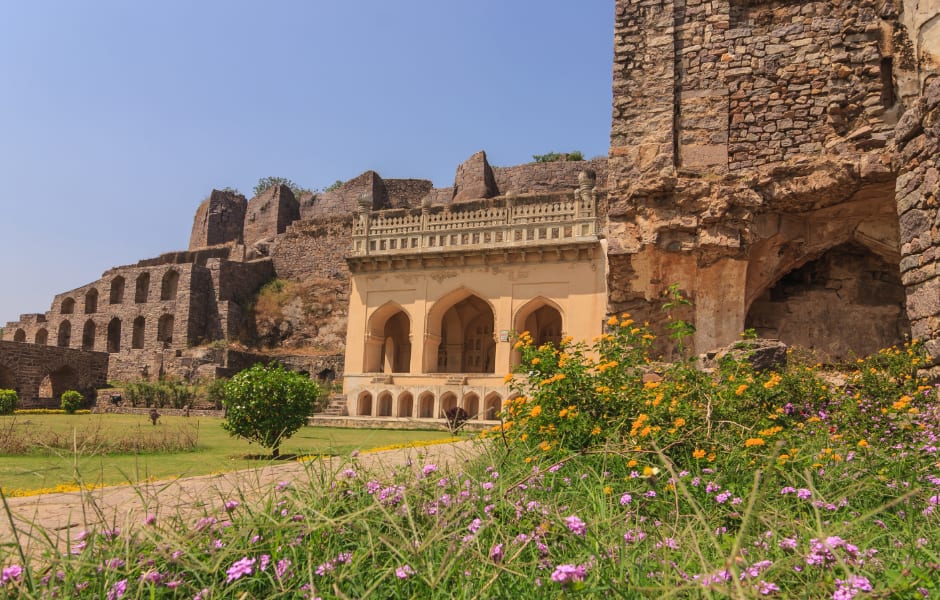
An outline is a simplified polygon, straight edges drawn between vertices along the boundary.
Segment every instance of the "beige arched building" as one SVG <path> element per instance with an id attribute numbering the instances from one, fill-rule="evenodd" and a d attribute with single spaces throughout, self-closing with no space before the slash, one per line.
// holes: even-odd
<path id="1" fill-rule="evenodd" d="M 509 394 L 504 377 L 513 367 L 513 332 L 529 331 L 536 342 L 557 341 L 564 335 L 586 340 L 601 334 L 607 308 L 607 280 L 604 242 L 598 234 L 597 201 L 592 173 L 584 172 L 577 192 L 507 196 L 416 209 L 373 211 L 371 198 L 364 194 L 355 219 L 352 254 L 346 258 L 352 274 L 344 384 L 348 414 L 353 416 L 439 418 L 450 408 L 460 406 L 475 420 L 494 419 Z"/>

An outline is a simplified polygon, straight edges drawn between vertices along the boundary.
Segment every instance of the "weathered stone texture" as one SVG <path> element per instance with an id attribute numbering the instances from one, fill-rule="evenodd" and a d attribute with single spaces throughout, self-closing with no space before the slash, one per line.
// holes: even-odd
<path id="1" fill-rule="evenodd" d="M 296 223 L 274 242 L 271 249 L 271 256 L 278 276 L 289 279 L 300 280 L 311 278 L 348 280 L 349 273 L 344 258 L 349 251 L 352 229 L 352 217 L 337 217 L 328 219 L 303 220 Z"/>
<path id="2" fill-rule="evenodd" d="M 245 219 L 243 239 L 246 246 L 256 248 L 264 254 L 261 244 L 268 244 L 279 234 L 283 233 L 291 223 L 300 218 L 300 205 L 289 188 L 284 184 L 272 186 L 249 201 Z"/>
<path id="3" fill-rule="evenodd" d="M 475 154 L 458 166 L 453 187 L 453 201 L 457 202 L 497 196 L 499 193 L 493 171 L 488 162 L 484 150 Z"/>
<path id="4" fill-rule="evenodd" d="M 607 173 L 607 158 L 600 158 L 587 161 L 559 161 L 543 163 L 533 163 L 509 167 L 494 167 L 493 171 L 497 188 L 501 196 L 510 193 L 522 194 L 526 193 L 553 192 L 561 190 L 578 188 L 578 176 L 581 171 L 591 168 L 596 174 L 596 186 L 602 189 L 606 187 Z"/>
<path id="5" fill-rule="evenodd" d="M 212 190 L 209 197 L 198 207 L 194 220 L 189 246 L 190 251 L 209 246 L 232 243 L 241 243 L 247 206 L 247 200 L 240 194 L 226 191 Z"/>
<path id="6" fill-rule="evenodd" d="M 94 400 L 94 389 L 106 385 L 108 370 L 108 354 L 101 352 L 93 352 L 0 340 L 0 389 L 14 389 L 19 393 L 19 408 L 57 407 L 62 393 L 70 388 L 79 391 L 88 400 Z"/>

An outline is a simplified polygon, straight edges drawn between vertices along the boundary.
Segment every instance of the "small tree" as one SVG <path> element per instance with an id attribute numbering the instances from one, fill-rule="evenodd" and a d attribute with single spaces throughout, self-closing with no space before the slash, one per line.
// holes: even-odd
<path id="1" fill-rule="evenodd" d="M 61 397 L 61 407 L 67 414 L 74 414 L 80 407 L 84 399 L 80 392 L 73 390 L 66 390 Z"/>
<path id="2" fill-rule="evenodd" d="M 241 437 L 271 449 L 273 457 L 278 457 L 280 442 L 288 438 L 304 425 L 319 394 L 318 386 L 306 376 L 285 370 L 281 365 L 268 366 L 258 364 L 233 376 L 225 385 L 223 401 L 226 409 L 226 420 L 221 426 L 233 436 Z"/>
<path id="3" fill-rule="evenodd" d="M 297 199 L 304 194 L 313 192 L 314 191 L 300 186 L 288 178 L 280 177 L 271 176 L 261 178 L 253 189 L 254 196 L 257 195 L 274 186 L 283 184 L 288 187 Z"/>
<path id="4" fill-rule="evenodd" d="M 14 412 L 18 401 L 18 395 L 16 391 L 11 389 L 0 389 L 0 415 L 11 414 Z"/>

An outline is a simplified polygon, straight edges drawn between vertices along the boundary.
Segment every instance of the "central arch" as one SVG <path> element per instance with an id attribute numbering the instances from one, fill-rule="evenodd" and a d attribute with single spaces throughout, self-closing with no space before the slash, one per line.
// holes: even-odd
<path id="1" fill-rule="evenodd" d="M 66 320 L 61 322 L 58 330 L 57 345 L 60 347 L 69 347 L 71 342 L 71 323 Z"/>
<path id="2" fill-rule="evenodd" d="M 428 333 L 425 352 L 424 372 L 451 373 L 494 373 L 496 344 L 494 336 L 495 312 L 492 306 L 479 295 L 466 288 L 461 288 L 439 299 L 428 313 Z"/>
<path id="3" fill-rule="evenodd" d="M 39 398 L 51 398 L 58 399 L 65 391 L 77 388 L 78 381 L 78 377 L 74 369 L 66 365 L 58 368 L 50 372 L 43 378 L 39 388 Z"/>
<path id="4" fill-rule="evenodd" d="M 122 323 L 120 319 L 114 316 L 108 324 L 107 333 L 107 348 L 109 353 L 115 353 L 120 352 L 121 346 L 121 335 Z"/>
<path id="5" fill-rule="evenodd" d="M 398 303 L 388 302 L 377 309 L 369 319 L 367 330 L 367 339 L 363 364 L 365 372 L 410 373 L 411 351 L 411 320 L 407 312 Z"/>
<path id="6" fill-rule="evenodd" d="M 83 350 L 94 350 L 96 333 L 96 325 L 92 319 L 88 319 L 84 324 L 82 334 L 82 341 L 81 346 Z"/>

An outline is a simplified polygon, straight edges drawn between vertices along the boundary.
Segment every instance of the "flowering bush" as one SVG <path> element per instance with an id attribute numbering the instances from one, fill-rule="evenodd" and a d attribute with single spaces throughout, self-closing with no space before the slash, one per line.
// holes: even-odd
<path id="1" fill-rule="evenodd" d="M 232 377 L 225 385 L 224 402 L 227 413 L 222 427 L 234 436 L 242 437 L 272 450 L 272 455 L 277 458 L 281 441 L 289 437 L 305 424 L 319 393 L 318 385 L 304 375 L 286 370 L 281 365 L 269 366 L 257 364 Z"/>
<path id="2" fill-rule="evenodd" d="M 61 409 L 65 411 L 68 414 L 74 414 L 79 408 L 84 400 L 84 398 L 80 392 L 73 390 L 66 390 L 61 397 Z"/>

